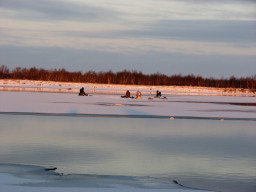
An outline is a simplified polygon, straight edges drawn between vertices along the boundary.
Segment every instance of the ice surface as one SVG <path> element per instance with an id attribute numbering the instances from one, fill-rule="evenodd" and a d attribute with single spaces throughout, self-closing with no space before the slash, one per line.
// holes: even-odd
<path id="1" fill-rule="evenodd" d="M 52 192 L 67 191 L 78 192 L 82 191 L 89 192 L 102 192 L 100 191 L 109 192 L 107 191 L 116 192 L 122 191 L 141 192 L 147 191 L 154 192 L 195 192 L 203 192 L 203 190 L 199 190 L 189 189 L 182 186 L 172 181 L 162 180 L 155 178 L 143 177 L 113 176 L 83 175 L 63 175 L 53 172 L 46 172 L 43 167 L 22 165 L 0 164 L 0 191 L 27 192 Z"/>
<path id="2" fill-rule="evenodd" d="M 36 113 L 50 113 L 73 114 L 94 114 L 117 115 L 133 115 L 156 116 L 165 116 L 171 118 L 177 116 L 200 117 L 212 117 L 221 119 L 230 118 L 256 118 L 256 109 L 255 105 L 256 101 L 256 97 L 228 96 L 223 96 L 183 95 L 170 95 L 162 93 L 167 99 L 154 98 L 152 101 L 147 98 L 155 95 L 143 95 L 141 99 L 121 98 L 121 94 L 89 94 L 92 96 L 80 96 L 76 93 L 57 93 L 35 92 L 0 91 L 0 99 L 1 103 L 0 108 L 0 112 L 13 112 Z"/>
<path id="3" fill-rule="evenodd" d="M 235 118 L 256 119 L 255 94 L 245 90 L 234 90 L 192 87 L 148 86 L 101 85 L 97 84 L 89 84 L 50 82 L 19 80 L 0 80 L 0 113 L 36 113 L 64 115 L 117 115 L 147 117 L 158 116 L 173 119 L 178 117 L 215 118 L 221 120 L 228 118 Z M 69 176 L 64 176 L 45 173 L 42 167 L 2 165 L 0 168 L 0 191 L 29 192 L 48 191 L 60 192 L 71 191 L 77 192 L 84 191 L 90 191 L 94 192 L 109 191 L 113 192 L 122 191 L 142 192 L 147 191 L 169 192 L 190 191 L 190 192 L 198 190 L 187 189 L 173 183 L 161 183 L 161 187 L 151 186 L 146 188 L 145 185 L 154 184 L 156 180 L 149 178 L 140 178 L 135 182 L 137 186 L 134 186 L 134 182 L 123 183 L 122 177 L 110 181 L 105 178 L 98 178 L 92 181 L 91 175 L 88 180 Z M 142 91 L 142 99 L 123 99 L 120 96 L 125 94 L 125 90 L 130 90 L 134 97 L 137 90 Z M 92 96 L 82 97 L 78 96 L 78 92 L 81 87 L 85 87 L 85 91 Z M 158 89 L 166 99 L 153 98 Z M 151 96 L 152 100 L 148 99 Z"/>

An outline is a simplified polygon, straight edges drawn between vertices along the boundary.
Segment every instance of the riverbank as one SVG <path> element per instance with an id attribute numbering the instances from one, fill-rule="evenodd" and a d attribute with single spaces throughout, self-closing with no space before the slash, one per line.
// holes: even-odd
<path id="1" fill-rule="evenodd" d="M 130 90 L 131 94 L 135 95 L 136 91 L 140 91 L 144 95 L 155 95 L 157 90 L 161 91 L 163 95 L 193 95 L 216 96 L 237 96 L 252 97 L 256 97 L 256 93 L 251 92 L 250 90 L 233 88 L 219 88 L 203 87 L 181 86 L 155 86 L 133 85 L 128 85 L 106 84 L 77 83 L 62 82 L 44 81 L 20 80 L 0 79 L 0 91 L 5 91 L 40 92 L 44 92 L 67 93 L 78 93 L 80 88 L 84 87 L 86 92 L 90 94 L 118 94 L 116 95 L 124 94 L 126 90 Z"/>

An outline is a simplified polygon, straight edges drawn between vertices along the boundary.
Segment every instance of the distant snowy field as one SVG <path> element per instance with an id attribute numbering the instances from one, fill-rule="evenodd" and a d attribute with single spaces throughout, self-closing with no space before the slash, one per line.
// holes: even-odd
<path id="1" fill-rule="evenodd" d="M 126 90 L 130 90 L 132 94 L 135 94 L 137 90 L 141 91 L 143 95 L 155 94 L 156 90 L 162 91 L 163 95 L 205 95 L 236 96 L 248 96 L 255 97 L 256 93 L 253 93 L 248 90 L 244 89 L 239 89 L 217 88 L 201 87 L 179 86 L 160 86 L 126 85 L 100 84 L 82 83 L 55 82 L 51 81 L 43 81 L 21 80 L 16 80 L 0 79 L 0 91 L 9 91 L 7 90 L 16 91 L 26 91 L 49 92 L 76 93 L 77 93 L 81 87 L 84 87 L 86 91 L 91 94 L 101 93 L 106 94 L 123 94 Z"/>
<path id="2" fill-rule="evenodd" d="M 194 117 L 225 118 L 256 118 L 256 94 L 243 91 L 245 92 L 229 92 L 225 89 L 220 89 L 196 87 L 182 87 L 160 86 L 144 86 L 122 85 L 93 84 L 79 83 L 47 82 L 39 81 L 17 80 L 0 80 L 0 100 L 1 98 L 0 112 L 44 113 L 80 114 L 123 115 L 163 116 L 172 118 L 178 116 Z M 120 97 L 125 94 L 126 90 L 130 90 L 132 96 L 135 96 L 137 90 L 142 92 L 142 99 L 129 99 Z M 85 91 L 91 96 L 78 96 L 78 92 L 81 87 L 85 87 Z M 157 89 L 159 90 L 166 99 L 154 98 Z"/>

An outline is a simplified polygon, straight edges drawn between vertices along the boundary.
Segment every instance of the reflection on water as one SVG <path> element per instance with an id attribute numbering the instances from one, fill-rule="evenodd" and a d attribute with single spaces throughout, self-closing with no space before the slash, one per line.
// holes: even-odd
<path id="1" fill-rule="evenodd" d="M 107 175 L 150 176 L 177 179 L 184 184 L 193 187 L 226 191 L 244 190 L 249 191 L 255 189 L 256 173 L 256 165 L 255 161 L 256 153 L 256 121 L 228 121 L 206 120 L 180 120 L 141 118 L 120 118 L 47 116 L 23 115 L 2 115 L 0 117 L 1 124 L 0 133 L 0 163 L 7 163 L 49 166 L 56 166 L 61 173 L 75 173 Z"/>

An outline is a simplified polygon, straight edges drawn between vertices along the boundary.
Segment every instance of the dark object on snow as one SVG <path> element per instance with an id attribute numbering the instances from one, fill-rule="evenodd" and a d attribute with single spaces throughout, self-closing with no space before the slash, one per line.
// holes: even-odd
<path id="1" fill-rule="evenodd" d="M 122 98 L 135 98 L 133 96 L 131 97 L 130 91 L 128 90 L 127 90 L 125 95 L 120 97 Z"/>
<path id="2" fill-rule="evenodd" d="M 160 93 L 157 89 L 156 96 L 157 97 L 159 97 L 160 99 L 161 95 L 161 91 Z"/>
<path id="3" fill-rule="evenodd" d="M 58 168 L 54 167 L 52 168 L 45 168 L 45 171 L 54 171 Z"/>
<path id="4" fill-rule="evenodd" d="M 80 90 L 79 94 L 77 95 L 82 96 L 87 96 L 89 95 L 85 93 L 84 88 L 83 86 Z"/>
<path id="5" fill-rule="evenodd" d="M 128 89 L 126 92 L 126 98 L 130 98 L 130 91 Z"/>
<path id="6" fill-rule="evenodd" d="M 185 187 L 177 181 L 178 180 L 173 180 L 173 183 L 183 187 Z"/>

